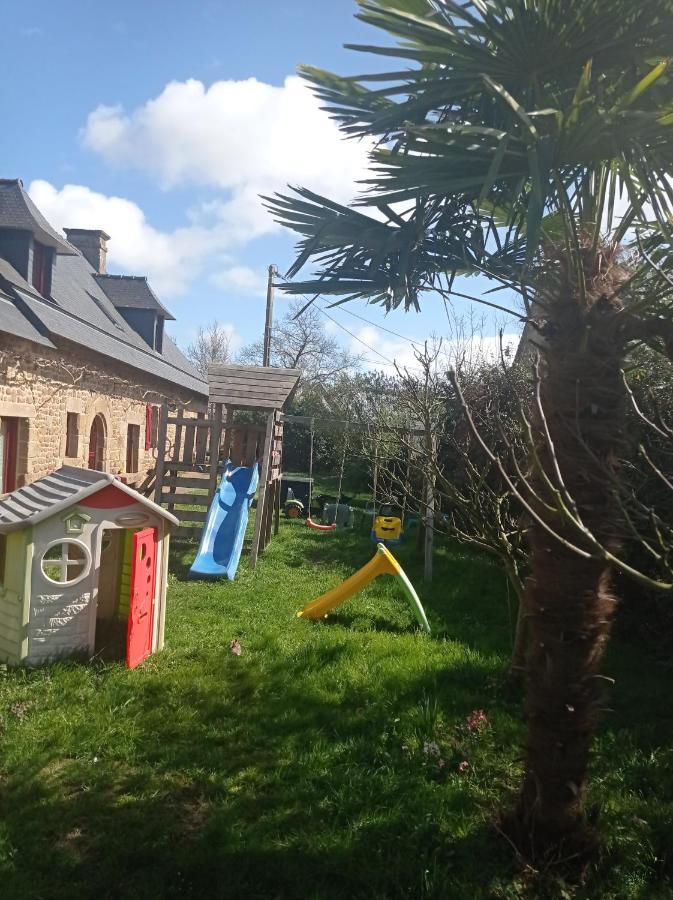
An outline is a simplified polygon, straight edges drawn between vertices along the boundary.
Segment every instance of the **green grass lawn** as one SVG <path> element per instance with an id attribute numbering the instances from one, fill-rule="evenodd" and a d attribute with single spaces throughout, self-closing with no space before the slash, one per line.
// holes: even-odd
<path id="1" fill-rule="evenodd" d="M 3 671 L 0 677 L 0 896 L 3 900 L 194 897 L 271 898 L 512 898 L 530 896 L 642 898 L 672 897 L 673 725 L 669 669 L 659 666 L 642 647 L 618 641 L 607 666 L 618 682 L 597 746 L 592 793 L 606 838 L 605 852 L 587 885 L 575 891 L 516 870 L 508 847 L 491 826 L 495 812 L 509 801 L 519 780 L 522 731 L 519 690 L 504 680 L 512 630 L 503 575 L 494 565 L 454 547 L 438 547 L 435 585 L 425 588 L 411 545 L 398 554 L 418 588 L 434 631 L 432 638 L 421 634 L 393 579 L 381 579 L 325 622 L 300 621 L 294 614 L 302 605 L 361 566 L 374 551 L 364 533 L 316 534 L 299 523 L 285 523 L 253 574 L 244 560 L 235 583 L 191 582 L 186 573 L 195 549 L 174 547 L 165 650 L 132 672 L 116 664 L 60 664 L 35 672 Z M 488 723 L 471 732 L 466 721 L 475 710 L 485 710 Z M 242 646 L 240 658 L 228 649 L 234 637 Z"/>

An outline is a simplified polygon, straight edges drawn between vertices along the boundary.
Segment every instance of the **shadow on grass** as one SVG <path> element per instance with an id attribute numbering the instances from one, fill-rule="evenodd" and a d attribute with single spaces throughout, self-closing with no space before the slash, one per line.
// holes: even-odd
<path id="1" fill-rule="evenodd" d="M 499 677 L 508 648 L 508 619 L 500 571 L 457 547 L 438 545 L 434 584 L 422 584 L 420 562 L 405 545 L 396 554 L 418 588 L 434 629 L 434 638 L 417 637 L 396 620 L 376 611 L 354 612 L 345 604 L 332 626 L 307 622 L 292 630 L 281 617 L 271 624 L 255 616 L 240 659 L 222 645 L 200 643 L 203 631 L 215 627 L 225 606 L 202 590 L 183 590 L 178 599 L 192 628 L 170 649 L 130 674 L 120 667 L 61 665 L 23 679 L 43 686 L 43 709 L 29 710 L 24 720 L 5 715 L 5 770 L 0 772 L 0 884 L 7 900 L 188 897 L 303 898 L 473 898 L 525 896 L 509 890 L 513 872 L 510 852 L 487 825 L 488 815 L 514 791 L 520 775 L 520 697 Z M 641 896 L 654 896 L 671 869 L 669 830 L 673 788 L 673 718 L 665 701 L 667 685 L 640 649 L 615 645 L 607 666 L 618 678 L 619 698 L 598 739 L 593 798 L 605 809 L 608 828 L 615 821 L 615 863 L 612 894 L 601 886 L 583 896 L 628 896 L 618 892 L 640 865 Z M 358 534 L 319 535 L 305 528 L 291 535 L 271 547 L 267 566 L 226 588 L 227 602 L 250 603 L 255 592 L 283 586 L 282 569 L 329 567 L 335 578 L 346 577 L 370 558 L 375 548 Z M 173 577 L 185 582 L 195 545 L 175 545 L 171 563 Z M 493 726 L 477 737 L 466 734 L 464 720 L 476 706 L 487 710 Z M 458 775 L 458 762 L 469 759 L 468 775 Z M 437 745 L 444 767 L 427 746 Z M 22 743 L 20 730 L 33 727 Z"/>
<path id="2" fill-rule="evenodd" d="M 474 823 L 474 787 L 454 776 L 450 791 L 438 790 L 447 778 L 421 752 L 422 740 L 443 740 L 434 713 L 419 705 L 418 697 L 430 698 L 448 714 L 461 718 L 470 710 L 475 693 L 491 673 L 488 666 L 456 666 L 451 681 L 424 676 L 399 682 L 393 675 L 378 680 L 373 692 L 367 680 L 335 685 L 348 646 L 318 647 L 271 665 L 222 653 L 207 653 L 196 670 L 177 655 L 171 661 L 175 673 L 168 693 L 159 665 L 138 681 L 117 685 L 114 708 L 133 722 L 132 746 L 109 751 L 96 758 L 87 753 L 75 757 L 36 746 L 18 776 L 5 779 L 0 792 L 3 842 L 13 849 L 3 874 L 3 895 L 11 898 L 146 897 L 446 897 L 446 880 L 455 869 L 462 885 L 481 883 L 480 858 L 506 863 L 506 854 L 486 828 Z M 75 731 L 70 738 L 72 748 L 87 747 L 85 737 Z M 414 748 L 400 730 L 400 719 L 407 723 L 406 735 L 419 733 Z M 325 684 L 309 678 L 322 665 Z M 101 704 L 110 701 L 102 689 Z"/>

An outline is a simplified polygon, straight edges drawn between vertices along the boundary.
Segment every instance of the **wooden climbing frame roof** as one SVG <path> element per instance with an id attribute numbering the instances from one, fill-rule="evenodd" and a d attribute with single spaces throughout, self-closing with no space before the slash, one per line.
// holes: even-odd
<path id="1" fill-rule="evenodd" d="M 229 407 L 240 408 L 272 410 L 282 410 L 295 391 L 302 371 L 298 369 L 256 366 L 212 364 L 208 370 L 209 399 L 211 403 L 220 403 Z"/>

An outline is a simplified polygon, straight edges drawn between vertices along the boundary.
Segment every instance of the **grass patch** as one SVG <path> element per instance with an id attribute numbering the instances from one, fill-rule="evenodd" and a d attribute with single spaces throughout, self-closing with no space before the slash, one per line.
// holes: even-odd
<path id="1" fill-rule="evenodd" d="M 436 584 L 424 587 L 412 546 L 402 546 L 398 555 L 418 589 L 433 628 L 432 638 L 421 634 L 393 579 L 380 579 L 323 624 L 296 619 L 300 606 L 343 579 L 370 557 L 374 549 L 362 532 L 323 534 L 286 522 L 253 574 L 244 559 L 235 583 L 189 581 L 186 575 L 196 547 L 174 547 L 165 650 L 131 673 L 119 664 L 59 664 L 35 672 L 3 671 L 0 680 L 0 882 L 7 900 L 78 898 L 239 897 L 252 898 L 489 898 L 560 896 L 632 898 L 671 896 L 670 826 L 673 810 L 673 714 L 667 701 L 671 672 L 653 664 L 642 647 L 616 645 L 608 667 L 618 681 L 612 712 L 598 738 L 591 802 L 599 808 L 606 839 L 605 857 L 578 890 L 515 872 L 508 848 L 489 826 L 495 809 L 508 802 L 520 779 L 520 694 L 502 680 L 512 639 L 503 575 L 496 566 L 450 545 L 437 548 Z M 466 722 L 476 709 L 485 710 L 489 723 L 471 731 Z M 240 658 L 228 650 L 233 638 L 242 644 Z"/>

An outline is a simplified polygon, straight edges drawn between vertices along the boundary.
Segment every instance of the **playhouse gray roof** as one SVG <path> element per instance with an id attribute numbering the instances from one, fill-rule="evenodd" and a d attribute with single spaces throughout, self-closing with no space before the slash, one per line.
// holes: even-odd
<path id="1" fill-rule="evenodd" d="M 178 525 L 178 519 L 164 509 L 129 487 L 112 475 L 101 472 L 69 466 L 64 466 L 49 475 L 43 477 L 0 498 L 0 534 L 34 525 L 76 504 L 109 485 L 114 486 L 174 525 Z"/>
<path id="2" fill-rule="evenodd" d="M 144 278 L 106 277 L 104 290 L 89 262 L 64 239 L 60 239 L 66 249 L 58 249 L 54 263 L 50 298 L 44 297 L 5 259 L 0 256 L 0 296 L 9 302 L 0 302 L 0 331 L 47 346 L 58 346 L 59 339 L 71 341 L 118 363 L 122 362 L 147 375 L 181 387 L 204 398 L 207 394 L 207 385 L 194 367 L 168 335 L 164 335 L 162 352 L 154 351 L 122 316 L 107 292 L 110 283 L 124 282 L 127 299 L 132 293 L 131 286 L 135 287 L 138 298 L 136 306 L 149 302 L 154 296 L 155 307 L 163 316 L 172 318 L 151 291 Z M 50 228 L 19 183 L 0 180 L 0 227 L 21 228 L 32 231 L 43 241 L 47 242 L 41 233 L 42 223 Z M 22 204 L 30 212 L 32 219 L 21 213 Z"/>
<path id="3" fill-rule="evenodd" d="M 175 318 L 159 300 L 152 290 L 145 276 L 114 275 L 106 274 L 95 274 L 95 278 L 115 307 L 153 310 L 159 313 L 168 320 L 175 320 Z"/>

